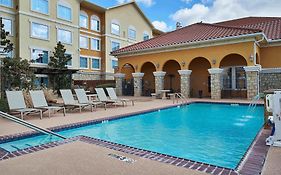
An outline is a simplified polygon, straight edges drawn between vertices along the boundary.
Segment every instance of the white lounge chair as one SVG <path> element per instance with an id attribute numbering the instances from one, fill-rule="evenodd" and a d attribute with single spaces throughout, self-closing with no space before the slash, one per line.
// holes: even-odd
<path id="1" fill-rule="evenodd" d="M 94 106 L 96 109 L 97 105 L 104 105 L 105 110 L 106 108 L 106 103 L 104 103 L 100 101 L 90 101 L 88 98 L 84 89 L 74 89 L 75 92 L 79 103 L 82 104 L 88 104 Z"/>
<path id="2" fill-rule="evenodd" d="M 106 88 L 106 89 L 111 100 L 119 101 L 122 102 L 122 103 L 127 105 L 128 102 L 131 102 L 134 107 L 134 101 L 129 99 L 121 99 L 117 97 L 115 90 L 111 87 L 112 88 Z"/>
<path id="3" fill-rule="evenodd" d="M 64 90 L 60 90 L 60 92 L 62 96 L 64 103 L 65 107 L 74 107 L 71 109 L 79 108 L 80 114 L 82 110 L 83 108 L 84 110 L 84 108 L 89 106 L 91 107 L 91 111 L 93 111 L 93 105 L 85 104 L 77 103 L 74 99 L 74 98 L 70 89 L 66 89 Z"/>
<path id="4" fill-rule="evenodd" d="M 114 100 L 108 99 L 108 98 L 105 93 L 103 89 L 104 88 L 95 88 L 95 90 L 98 96 L 98 99 L 102 102 L 108 104 L 114 104 L 115 106 L 116 108 L 116 106 L 118 103 L 119 102 Z"/>
<path id="5" fill-rule="evenodd" d="M 48 111 L 48 117 L 50 117 L 51 113 L 52 110 L 53 112 L 63 110 L 63 114 L 65 117 L 65 109 L 64 107 L 56 106 L 49 106 L 44 95 L 44 92 L 41 90 L 38 90 L 34 91 L 30 91 L 30 94 L 34 108 L 36 108 Z"/>
<path id="6" fill-rule="evenodd" d="M 42 119 L 42 110 L 40 109 L 31 108 L 27 108 L 22 91 L 6 91 L 7 100 L 8 102 L 9 108 L 11 111 L 12 112 L 16 112 L 20 113 L 20 116 L 22 120 L 24 116 L 27 115 L 34 113 L 39 113 L 40 115 L 40 119 Z"/>

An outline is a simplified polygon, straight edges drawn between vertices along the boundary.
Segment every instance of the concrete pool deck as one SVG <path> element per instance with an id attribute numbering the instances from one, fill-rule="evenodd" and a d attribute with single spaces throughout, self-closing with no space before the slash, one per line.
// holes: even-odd
<path id="1" fill-rule="evenodd" d="M 80 174 L 93 174 L 92 168 L 91 160 L 95 162 L 101 161 L 95 156 L 94 152 L 99 152 L 99 149 L 106 150 L 109 152 L 117 152 L 109 149 L 80 142 L 76 142 L 60 146 L 50 149 L 45 150 L 6 160 L 0 162 L 0 170 L 5 169 L 12 174 L 16 174 L 15 170 L 28 174 L 32 174 L 33 170 L 28 168 L 22 167 L 26 171 L 21 170 L 21 166 L 19 167 L 20 162 L 29 162 L 34 165 L 42 167 L 42 169 L 39 168 L 37 172 L 45 171 L 43 167 L 48 167 L 54 169 L 54 170 L 48 174 L 63 174 L 64 169 L 60 167 L 69 166 L 70 170 L 64 174 L 70 174 L 72 169 L 73 174 L 79 174 L 78 170 L 80 171 L 81 167 L 72 166 L 74 160 L 84 155 L 75 154 L 72 152 L 79 152 L 78 149 L 84 147 L 93 151 L 93 156 L 86 151 L 84 152 L 85 156 L 80 162 L 86 162 L 75 166 L 86 167 L 86 172 Z M 31 116 L 26 118 L 26 121 L 47 128 L 63 125 L 104 118 L 119 115 L 132 113 L 152 109 L 166 107 L 173 105 L 172 100 L 157 100 L 145 97 L 136 98 L 135 106 L 119 107 L 111 107 L 106 110 L 99 108 L 94 112 L 89 111 L 80 113 L 78 112 L 68 112 L 65 118 L 60 113 L 48 118 L 46 114 L 42 121 L 38 116 Z M 189 169 L 172 166 L 151 160 L 138 157 L 121 152 L 116 153 L 127 156 L 134 159 L 138 159 L 145 163 L 139 165 L 140 170 L 151 169 L 154 171 L 144 171 L 144 174 L 205 174 L 205 173 Z M 15 134 L 31 130 L 18 125 L 4 119 L 0 119 L 0 136 Z M 110 172 L 123 172 L 118 174 L 140 174 L 142 173 L 137 171 L 138 167 L 125 169 L 123 173 L 124 167 L 111 167 L 111 163 L 107 164 L 108 160 L 102 160 L 104 163 L 102 168 L 105 173 Z M 189 99 L 189 102 L 197 101 L 216 102 L 245 103 L 250 103 L 246 100 L 221 100 L 199 99 Z M 51 160 L 56 159 L 63 161 L 56 157 L 56 154 L 68 155 L 73 157 L 64 156 L 67 165 L 57 167 L 51 163 L 58 160 Z M 39 161 L 43 156 L 45 161 L 46 158 L 50 162 Z M 112 158 L 105 155 L 104 159 Z M 145 164 L 149 165 L 151 166 L 147 168 Z M 165 167 L 170 170 L 165 171 Z M 157 165 L 161 163 L 161 167 Z M 16 166 L 18 168 L 12 168 Z M 45 168 L 47 173 L 47 168 Z"/>

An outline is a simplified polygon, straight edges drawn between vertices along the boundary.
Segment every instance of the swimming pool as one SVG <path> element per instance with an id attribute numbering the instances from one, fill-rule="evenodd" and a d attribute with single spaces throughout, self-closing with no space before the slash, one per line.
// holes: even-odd
<path id="1" fill-rule="evenodd" d="M 263 124 L 263 107 L 257 106 L 254 111 L 248 109 L 248 106 L 244 105 L 214 104 L 202 103 L 195 103 L 185 106 L 166 109 L 125 118 L 77 128 L 61 131 L 58 133 L 66 137 L 72 137 L 82 135 L 109 141 L 138 148 L 148 150 L 205 163 L 228 168 L 235 169 L 238 164 L 250 145 Z M 0 144 L 0 147 L 9 151 L 13 151 L 57 140 L 59 139 L 45 136 L 38 136 L 30 138 Z"/>

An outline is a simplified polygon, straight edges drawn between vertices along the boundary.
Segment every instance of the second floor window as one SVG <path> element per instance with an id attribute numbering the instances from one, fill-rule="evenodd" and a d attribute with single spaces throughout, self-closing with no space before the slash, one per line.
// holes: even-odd
<path id="1" fill-rule="evenodd" d="M 100 51 L 100 40 L 98 39 L 92 38 L 91 41 L 91 50 Z"/>
<path id="2" fill-rule="evenodd" d="M 119 49 L 120 47 L 120 43 L 112 41 L 111 45 L 112 49 L 110 50 L 114 51 Z"/>
<path id="3" fill-rule="evenodd" d="M 72 12 L 71 8 L 60 4 L 58 6 L 57 12 L 58 18 L 63 19 L 69 21 L 73 20 L 72 19 Z"/>
<path id="4" fill-rule="evenodd" d="M 98 31 L 100 31 L 100 21 L 98 17 L 96 16 L 92 16 L 91 19 L 91 30 Z"/>
<path id="5" fill-rule="evenodd" d="M 31 10 L 34 11 L 45 14 L 49 14 L 49 1 L 47 0 L 31 0 Z"/>
<path id="6" fill-rule="evenodd" d="M 12 35 L 12 20 L 8 19 L 2 18 L 2 22 L 4 25 L 4 30 L 7 32 L 9 32 L 9 35 Z"/>
<path id="7" fill-rule="evenodd" d="M 92 69 L 100 69 L 100 59 L 98 58 L 92 58 Z"/>
<path id="8" fill-rule="evenodd" d="M 80 48 L 88 49 L 89 48 L 88 43 L 88 38 L 83 36 L 80 36 Z"/>
<path id="9" fill-rule="evenodd" d="M 136 31 L 133 29 L 129 29 L 128 32 L 128 38 L 131 39 L 135 40 L 136 38 Z"/>
<path id="10" fill-rule="evenodd" d="M 60 42 L 67 44 L 72 44 L 72 32 L 67 30 L 62 29 L 58 29 L 57 33 L 58 41 L 62 41 Z"/>
<path id="11" fill-rule="evenodd" d="M 7 7 L 11 7 L 12 9 L 13 5 L 13 1 L 11 0 L 0 0 L 0 5 Z"/>
<path id="12" fill-rule="evenodd" d="M 42 24 L 32 22 L 31 25 L 31 36 L 37 38 L 47 40 L 49 39 L 49 26 Z"/>
<path id="13" fill-rule="evenodd" d="M 80 22 L 80 27 L 87 28 L 88 28 L 88 15 L 85 13 L 81 12 L 80 15 L 80 19 L 79 24 Z"/>
<path id="14" fill-rule="evenodd" d="M 120 26 L 118 24 L 112 23 L 111 26 L 111 33 L 116 35 L 120 35 Z"/>
<path id="15" fill-rule="evenodd" d="M 149 35 L 145 33 L 144 32 L 143 39 L 145 41 L 149 39 Z"/>
<path id="16" fill-rule="evenodd" d="M 87 69 L 88 67 L 88 58 L 86 57 L 80 57 L 80 68 L 82 68 Z"/>
<path id="17" fill-rule="evenodd" d="M 49 52 L 44 50 L 36 49 L 32 49 L 32 56 L 31 54 L 33 62 L 35 63 L 48 64 L 49 54 Z"/>

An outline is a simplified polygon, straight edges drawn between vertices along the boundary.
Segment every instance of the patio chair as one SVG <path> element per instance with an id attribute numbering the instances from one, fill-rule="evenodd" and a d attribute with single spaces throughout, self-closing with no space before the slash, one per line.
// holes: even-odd
<path id="1" fill-rule="evenodd" d="M 98 96 L 98 99 L 102 102 L 108 104 L 114 104 L 115 106 L 116 107 L 118 103 L 119 102 L 114 100 L 108 99 L 108 97 L 106 95 L 104 90 L 102 89 L 104 88 L 95 88 L 95 90 Z"/>
<path id="2" fill-rule="evenodd" d="M 104 105 L 104 109 L 106 110 L 106 103 L 104 103 L 100 101 L 90 101 L 88 98 L 84 89 L 74 89 L 75 92 L 79 103 L 82 104 L 88 104 L 94 106 L 96 109 L 97 107 L 97 105 Z"/>
<path id="3" fill-rule="evenodd" d="M 31 91 L 29 92 L 32 100 L 33 106 L 35 108 L 41 109 L 47 111 L 48 111 L 48 117 L 50 117 L 51 113 L 52 110 L 54 112 L 62 110 L 63 112 L 64 117 L 65 115 L 65 109 L 64 107 L 56 106 L 49 106 L 44 95 L 44 92 L 41 90 L 37 90 L 35 91 Z"/>
<path id="4" fill-rule="evenodd" d="M 24 116 L 27 115 L 34 113 L 39 113 L 40 115 L 40 119 L 42 119 L 42 110 L 40 109 L 31 108 L 27 108 L 22 91 L 6 91 L 7 100 L 8 102 L 9 108 L 11 112 L 16 112 L 20 113 L 20 116 L 22 120 Z"/>
<path id="5" fill-rule="evenodd" d="M 127 105 L 128 102 L 131 102 L 133 107 L 134 105 L 134 101 L 129 99 L 121 99 L 117 97 L 115 90 L 111 87 L 110 88 L 106 88 L 106 89 L 111 100 L 119 101 L 122 102 L 122 103 Z"/>
<path id="6" fill-rule="evenodd" d="M 79 108 L 80 114 L 83 108 L 84 109 L 86 107 L 90 106 L 91 108 L 91 113 L 93 110 L 93 105 L 88 104 L 84 104 L 78 103 L 74 100 L 74 98 L 70 89 L 63 89 L 65 90 L 60 90 L 60 92 L 62 96 L 65 107 L 72 107 L 71 109 Z"/>

